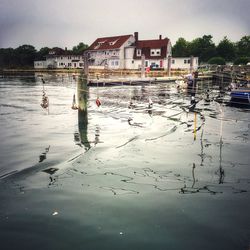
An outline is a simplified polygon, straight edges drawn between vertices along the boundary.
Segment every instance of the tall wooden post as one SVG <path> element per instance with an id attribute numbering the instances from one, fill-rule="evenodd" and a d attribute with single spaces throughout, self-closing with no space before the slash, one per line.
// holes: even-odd
<path id="1" fill-rule="evenodd" d="M 167 69 L 167 74 L 170 78 L 171 74 L 171 68 L 172 60 L 172 56 L 168 56 L 168 60 Z"/>
<path id="2" fill-rule="evenodd" d="M 81 140 L 81 142 L 85 147 L 86 151 L 90 148 L 90 144 L 87 137 L 88 119 L 88 113 L 87 109 L 88 101 L 88 57 L 86 53 L 84 56 L 84 72 L 81 71 L 77 84 L 78 104 L 78 127 Z"/>
<path id="3" fill-rule="evenodd" d="M 192 55 L 190 58 L 190 73 L 192 73 L 194 69 L 194 58 Z"/>
<path id="4" fill-rule="evenodd" d="M 145 78 L 145 56 L 143 53 L 141 56 L 141 78 Z"/>
<path id="5" fill-rule="evenodd" d="M 87 52 L 85 52 L 84 55 L 84 73 L 87 77 L 89 73 L 89 63 L 88 58 L 89 60 L 88 56 L 89 57 Z"/>

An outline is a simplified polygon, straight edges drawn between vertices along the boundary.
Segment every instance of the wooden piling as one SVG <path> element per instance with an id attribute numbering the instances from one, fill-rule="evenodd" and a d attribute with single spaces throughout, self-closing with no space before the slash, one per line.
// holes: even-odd
<path id="1" fill-rule="evenodd" d="M 172 57 L 170 56 L 168 56 L 168 60 L 167 69 L 167 76 L 170 77 L 171 75 L 171 69 Z"/>
<path id="2" fill-rule="evenodd" d="M 194 69 L 194 56 L 191 56 L 190 59 L 190 73 L 192 73 Z"/>
<path id="3" fill-rule="evenodd" d="M 88 56 L 87 52 L 84 56 L 84 73 L 82 70 L 78 78 L 77 87 L 78 108 L 78 126 L 81 142 L 85 147 L 86 151 L 90 148 L 90 144 L 87 137 L 88 121 L 88 112 L 87 108 L 88 102 L 88 70 Z"/>
<path id="4" fill-rule="evenodd" d="M 145 78 L 145 56 L 146 55 L 142 54 L 141 59 L 141 78 Z"/>

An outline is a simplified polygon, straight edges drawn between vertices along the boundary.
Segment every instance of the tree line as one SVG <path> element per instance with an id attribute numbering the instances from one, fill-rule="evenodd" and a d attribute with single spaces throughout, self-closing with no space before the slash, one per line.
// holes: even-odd
<path id="1" fill-rule="evenodd" d="M 247 64 L 250 60 L 250 36 L 243 36 L 239 41 L 235 42 L 230 41 L 226 36 L 219 42 L 217 46 L 215 44 L 212 40 L 213 37 L 210 35 L 205 35 L 195 39 L 191 41 L 188 41 L 181 37 L 176 42 L 172 49 L 173 57 L 188 57 L 191 55 L 199 57 L 199 63 L 218 64 L 223 65 L 228 62 L 232 63 L 236 65 L 243 64 Z"/>
<path id="2" fill-rule="evenodd" d="M 45 56 L 48 55 L 49 51 L 54 48 L 44 47 L 39 50 L 36 50 L 34 46 L 30 45 L 22 45 L 14 49 L 12 48 L 0 48 L 0 69 L 7 68 L 11 69 L 12 68 L 33 68 L 34 62 L 34 61 L 39 60 L 45 60 Z M 87 45 L 82 42 L 75 46 L 73 46 L 72 50 L 67 51 L 72 54 L 82 54 L 84 50 L 88 49 L 88 45 Z"/>

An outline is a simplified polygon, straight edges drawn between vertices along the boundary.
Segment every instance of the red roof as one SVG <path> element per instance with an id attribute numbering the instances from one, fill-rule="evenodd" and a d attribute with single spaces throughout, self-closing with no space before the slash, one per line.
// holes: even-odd
<path id="1" fill-rule="evenodd" d="M 168 43 L 169 43 L 169 39 L 167 38 L 163 39 L 151 40 L 141 40 L 137 41 L 136 45 L 136 49 L 141 49 L 141 54 L 144 54 L 146 59 L 162 59 L 166 58 Z M 150 54 L 150 50 L 153 49 L 161 49 L 161 54 L 158 56 L 151 56 Z M 136 50 L 135 49 L 134 55 L 134 59 L 140 59 L 141 57 L 142 56 L 137 56 Z"/>
<path id="2" fill-rule="evenodd" d="M 108 37 L 100 38 L 96 39 L 94 43 L 92 43 L 88 50 L 107 50 L 118 49 L 133 35 L 122 35 L 124 36 L 120 36 Z"/>

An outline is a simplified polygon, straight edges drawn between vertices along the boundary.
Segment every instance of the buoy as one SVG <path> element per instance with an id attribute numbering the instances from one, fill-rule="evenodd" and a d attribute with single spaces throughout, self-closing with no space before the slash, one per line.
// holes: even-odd
<path id="1" fill-rule="evenodd" d="M 45 109 L 48 108 L 49 104 L 49 99 L 44 90 L 43 92 L 42 101 L 40 105 L 41 105 L 41 107 Z"/>
<path id="2" fill-rule="evenodd" d="M 96 104 L 98 107 L 102 104 L 101 103 L 99 99 L 98 97 L 96 100 Z"/>

